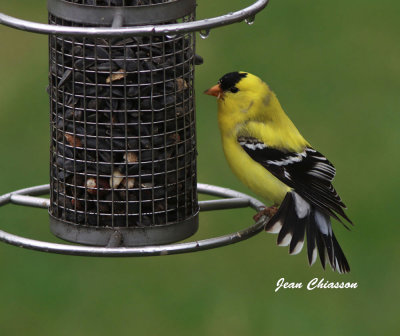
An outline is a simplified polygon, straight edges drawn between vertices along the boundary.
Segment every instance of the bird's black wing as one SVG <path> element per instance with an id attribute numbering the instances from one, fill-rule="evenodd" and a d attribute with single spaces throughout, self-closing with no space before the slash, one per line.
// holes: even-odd
<path id="1" fill-rule="evenodd" d="M 335 175 L 335 167 L 322 154 L 310 147 L 306 147 L 303 152 L 297 153 L 269 147 L 261 141 L 252 137 L 239 137 L 237 141 L 250 157 L 264 167 L 277 178 L 287 185 L 292 188 L 305 199 L 326 213 L 340 221 L 339 215 L 351 223 L 344 211 L 345 205 L 334 188 L 331 183 Z"/>

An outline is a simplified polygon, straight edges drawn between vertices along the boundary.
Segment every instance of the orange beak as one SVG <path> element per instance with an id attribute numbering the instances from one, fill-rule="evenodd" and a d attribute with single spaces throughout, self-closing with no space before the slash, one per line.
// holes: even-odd
<path id="1" fill-rule="evenodd" d="M 214 96 L 220 99 L 223 93 L 223 92 L 219 84 L 216 85 L 205 91 L 204 92 L 205 94 Z"/>

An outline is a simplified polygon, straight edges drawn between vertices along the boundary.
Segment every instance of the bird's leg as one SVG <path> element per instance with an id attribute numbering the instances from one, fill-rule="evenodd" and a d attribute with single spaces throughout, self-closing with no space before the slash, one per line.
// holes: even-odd
<path id="1" fill-rule="evenodd" d="M 269 216 L 267 217 L 271 218 L 275 215 L 278 210 L 278 206 L 276 205 L 272 205 L 274 206 L 267 207 L 263 207 L 263 209 L 257 213 L 257 214 L 253 216 L 253 218 L 256 222 L 264 215 Z"/>

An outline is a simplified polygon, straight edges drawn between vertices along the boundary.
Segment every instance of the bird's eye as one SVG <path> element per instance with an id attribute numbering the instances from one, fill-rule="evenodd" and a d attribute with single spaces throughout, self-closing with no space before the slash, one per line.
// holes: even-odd
<path id="1" fill-rule="evenodd" d="M 233 87 L 229 90 L 233 93 L 236 93 L 240 90 L 236 87 Z"/>

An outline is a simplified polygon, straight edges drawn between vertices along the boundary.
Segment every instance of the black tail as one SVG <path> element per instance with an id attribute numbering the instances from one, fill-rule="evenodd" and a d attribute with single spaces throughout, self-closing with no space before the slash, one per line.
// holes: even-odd
<path id="1" fill-rule="evenodd" d="M 342 250 L 333 233 L 329 216 L 305 200 L 295 192 L 293 191 L 287 193 L 286 197 L 280 206 L 277 212 L 269 221 L 266 225 L 265 230 L 271 233 L 279 233 L 277 241 L 278 245 L 283 246 L 289 245 L 289 254 L 296 254 L 300 252 L 304 243 L 305 234 L 307 231 L 307 249 L 309 264 L 312 265 L 316 260 L 318 251 L 323 268 L 325 269 L 326 260 L 328 260 L 332 268 L 340 273 L 346 273 L 350 271 L 350 267 Z"/>

